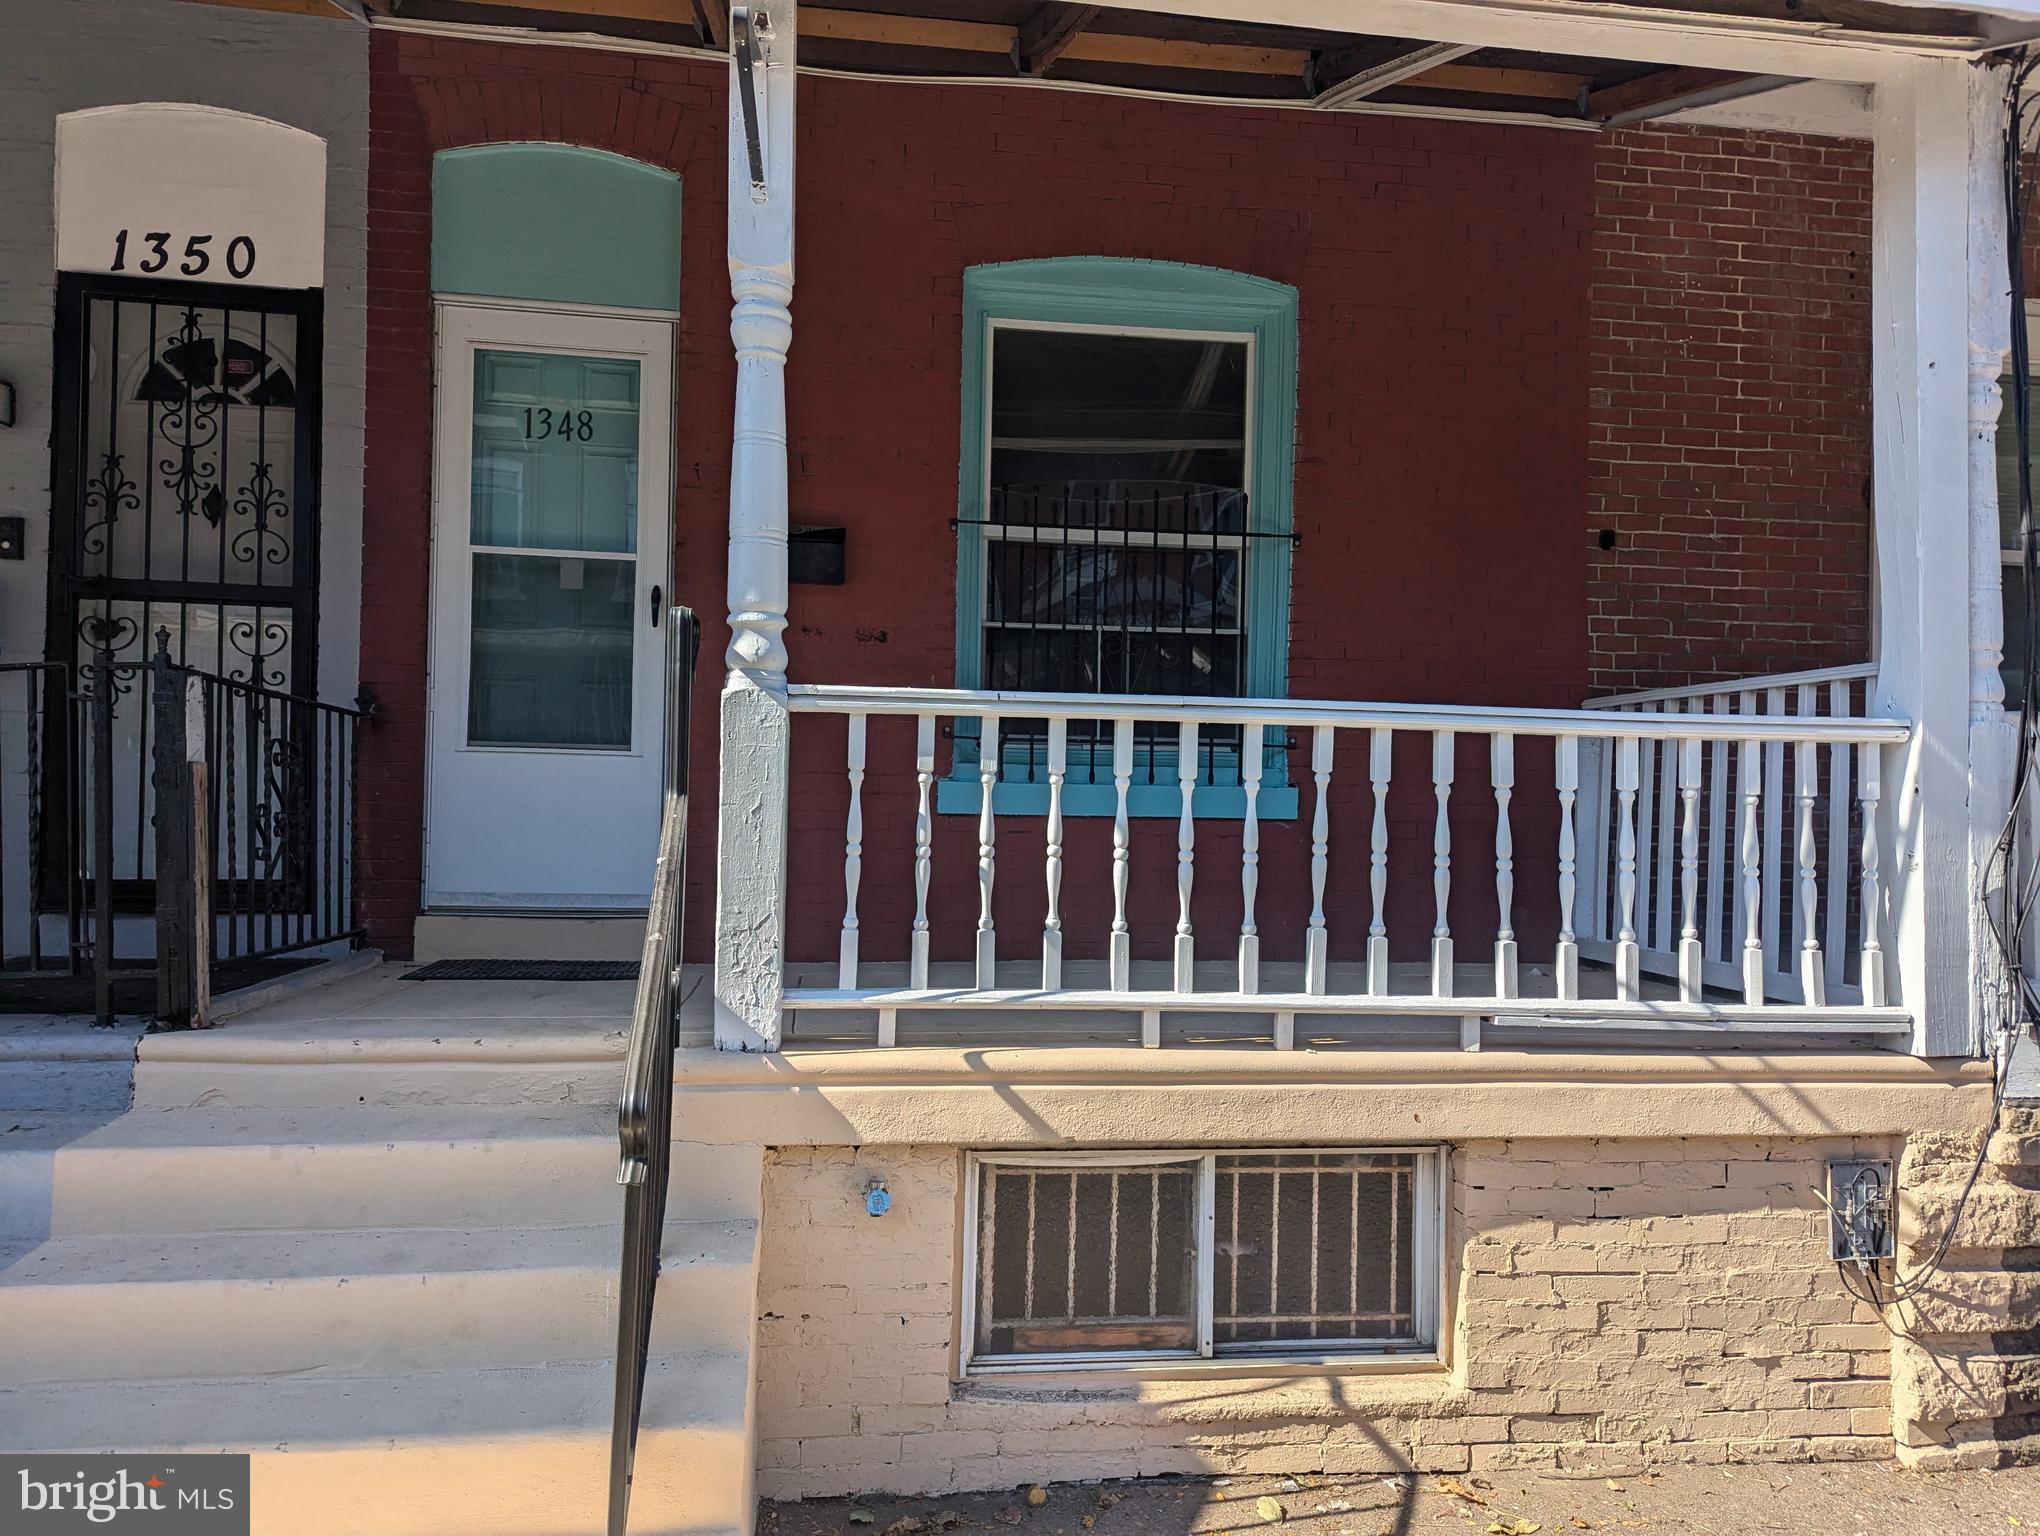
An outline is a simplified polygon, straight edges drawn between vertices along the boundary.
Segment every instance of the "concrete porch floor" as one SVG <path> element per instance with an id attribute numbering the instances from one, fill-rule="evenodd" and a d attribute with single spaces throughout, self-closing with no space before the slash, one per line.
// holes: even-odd
<path id="1" fill-rule="evenodd" d="M 791 1013 L 781 1053 L 762 1055 L 713 1051 L 710 968 L 685 968 L 677 1074 L 688 1089 L 720 1084 L 716 1094 L 692 1102 L 697 1116 L 716 1106 L 817 1104 L 851 1081 L 893 1107 L 926 1101 L 925 1085 L 939 1079 L 981 1090 L 1012 1082 L 1247 1081 L 1279 1096 L 1281 1083 L 1318 1079 L 1364 1095 L 1424 1082 L 1449 1098 L 1466 1079 L 1513 1084 L 1503 1096 L 1513 1103 L 1556 1075 L 1603 1092 L 1638 1078 L 1681 1077 L 1711 1100 L 1727 1092 L 1763 1106 L 1753 1125 L 1803 1118 L 1770 1098 L 1779 1082 L 1833 1078 L 1883 1093 L 1897 1080 L 1928 1097 L 1908 1110 L 1923 1124 L 1948 1112 L 1939 1099 L 1965 1075 L 1840 1033 L 1786 1040 L 1737 1029 L 1612 1030 L 1589 1023 L 1486 1024 L 1479 1053 L 1461 1049 L 1457 1020 L 1362 1012 L 1298 1017 L 1294 1050 L 1275 1050 L 1269 1013 L 1165 1013 L 1160 1050 L 1140 1048 L 1138 1013 L 968 1008 L 900 1012 L 897 1048 L 876 1049 L 873 1011 L 814 1009 Z M 634 981 L 407 981 L 413 963 L 362 960 L 354 971 L 296 989 L 207 1030 L 145 1034 L 136 1045 L 133 1104 L 139 1109 L 613 1108 L 621 1083 Z M 787 1125 L 789 1141 L 844 1136 L 844 1125 Z M 758 1139 L 761 1127 L 726 1121 L 708 1139 Z M 834 967 L 798 967 L 791 981 L 828 982 Z M 1334 989 L 1358 988 L 1360 977 L 1335 966 Z M 1211 990 L 1226 979 L 1216 965 Z"/>
<path id="2" fill-rule="evenodd" d="M 308 972 L 288 993 L 240 1012 L 213 1031 L 151 1035 L 141 1043 L 141 1067 L 202 1056 L 285 1056 L 302 1060 L 455 1065 L 488 1057 L 600 1072 L 611 1097 L 624 1052 L 636 984 L 628 980 L 568 981 L 408 980 L 413 961 L 354 966 L 323 982 Z M 1026 1008 L 994 1011 L 980 1008 L 901 1010 L 898 1044 L 934 1048 L 1140 1046 L 1139 1013 Z M 1353 996 L 1353 1012 L 1298 1016 L 1295 1045 L 1306 1050 L 1459 1049 L 1458 1020 L 1399 1013 L 1364 996 L 1364 966 L 1336 962 L 1329 970 L 1328 992 Z M 1162 1044 L 1169 1049 L 1273 1049 L 1273 1018 L 1267 1011 L 1165 1013 Z M 873 1009 L 790 1009 L 786 1022 L 786 1052 L 865 1050 L 875 1047 L 877 1020 Z M 1624 1036 L 1600 1024 L 1496 1024 L 1486 1025 L 1485 1038 L 1495 1046 L 1609 1044 Z M 678 1044 L 684 1049 L 709 1047 L 713 1042 L 712 967 L 685 966 Z M 1706 1049 L 1777 1046 L 1781 1039 L 1745 1029 L 1705 1031 Z M 1548 969 L 1526 964 L 1521 972 L 1526 1016 L 1554 992 Z M 834 986 L 833 964 L 789 965 L 788 988 Z M 1471 1000 L 1491 991 L 1491 966 L 1458 966 L 1456 990 Z M 1236 985 L 1232 966 L 1215 960 L 1198 967 L 1199 990 L 1223 994 Z M 1394 991 L 1418 996 L 1429 987 L 1427 966 L 1398 963 L 1391 978 Z M 968 965 L 938 962 L 931 979 L 937 987 L 969 988 Z M 1022 989 L 1039 977 L 1032 961 L 1001 964 L 1001 984 Z M 1168 986 L 1166 961 L 1136 962 L 1135 988 Z M 1613 996 L 1612 975 L 1588 965 L 1580 978 L 1586 996 Z M 1647 1048 L 1691 1050 L 1696 1040 L 1640 1033 L 1630 1043 Z M 880 963 L 865 967 L 872 985 L 904 984 L 904 967 Z M 1091 986 L 1097 963 L 1078 961 L 1068 966 L 1068 985 Z M 1645 977 L 1646 999 L 1672 1000 L 1675 986 Z M 1273 964 L 1264 970 L 1266 990 L 1288 989 L 1287 971 Z M 1877 1043 L 1839 1034 L 1820 1043 L 1833 1046 Z"/>

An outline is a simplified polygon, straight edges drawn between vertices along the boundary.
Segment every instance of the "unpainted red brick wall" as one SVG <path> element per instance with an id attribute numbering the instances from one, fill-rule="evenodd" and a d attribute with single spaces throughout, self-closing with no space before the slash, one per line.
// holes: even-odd
<path id="1" fill-rule="evenodd" d="M 1870 591 L 1870 148 L 1864 143 L 1677 127 L 1629 130 L 1604 136 L 1595 155 L 1589 489 L 1586 533 L 1592 690 L 1601 694 L 1868 660 Z"/>
<path id="2" fill-rule="evenodd" d="M 1586 574 L 1577 539 L 1586 492 L 1586 348 L 1593 153 L 1586 137 L 1465 124 L 1160 104 L 1088 95 L 880 84 L 808 76 L 802 82 L 800 233 L 790 405 L 794 520 L 848 528 L 849 583 L 795 589 L 789 643 L 797 679 L 945 685 L 954 679 L 954 540 L 963 268 L 977 262 L 1083 253 L 1227 266 L 1296 285 L 1302 296 L 1291 675 L 1297 695 L 1561 705 L 1578 702 L 1587 677 Z M 704 813 L 711 800 L 732 368 L 723 244 L 723 78 L 712 65 L 381 34 L 373 48 L 369 552 L 363 673 L 384 699 L 385 719 L 364 759 L 364 897 L 375 939 L 402 954 L 418 899 L 430 437 L 429 169 L 433 149 L 494 139 L 562 139 L 641 156 L 685 178 L 675 591 L 709 617 L 695 758 Z M 842 725 L 798 722 L 790 954 L 832 956 L 842 908 Z M 906 728 L 875 727 L 866 797 L 865 954 L 903 956 L 911 901 L 911 759 Z M 1411 955 L 1429 934 L 1431 797 L 1425 744 L 1411 739 L 1391 794 L 1392 924 Z M 1298 952 L 1307 906 L 1307 824 L 1264 828 L 1260 920 L 1271 955 Z M 946 815 L 938 828 L 933 899 L 938 954 L 967 955 L 975 906 L 975 825 Z M 1107 926 L 1108 825 L 1085 819 L 1067 835 L 1069 952 L 1100 953 Z M 1033 949 L 1040 918 L 1040 824 L 1004 823 L 998 917 L 1016 955 Z M 1240 919 L 1236 825 L 1200 827 L 1199 924 L 1212 955 L 1228 953 Z M 1165 953 L 1174 913 L 1174 822 L 1146 822 L 1135 841 L 1134 880 L 1142 952 Z M 1549 887 L 1548 770 L 1524 754 L 1518 878 L 1525 892 Z M 1365 931 L 1365 860 L 1340 859 L 1333 880 L 1335 954 L 1359 954 Z M 1492 842 L 1485 754 L 1467 739 L 1454 814 L 1469 847 Z M 1331 799 L 1334 822 L 1353 848 L 1370 815 L 1362 760 L 1350 743 Z M 703 813 L 692 846 L 690 950 L 704 953 L 713 859 L 713 817 Z M 1492 929 L 1494 891 L 1474 860 L 1455 895 L 1455 922 Z M 1298 743 L 1291 776 L 1308 779 L 1307 743 Z"/>

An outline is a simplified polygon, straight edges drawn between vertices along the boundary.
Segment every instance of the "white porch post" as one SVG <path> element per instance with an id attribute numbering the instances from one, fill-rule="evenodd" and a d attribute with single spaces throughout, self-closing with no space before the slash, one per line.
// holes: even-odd
<path id="1" fill-rule="evenodd" d="M 1887 947 L 1890 997 L 1914 1015 L 1913 1050 L 1929 1056 L 1961 1055 L 1974 1049 L 1969 921 L 1971 664 L 1970 626 L 1951 617 L 1971 612 L 1970 366 L 1972 249 L 1989 218 L 1972 177 L 1972 95 L 1981 71 L 1954 59 L 1894 58 L 1877 90 L 1873 238 L 1873 401 L 1878 668 L 1871 708 L 1915 721 L 1913 740 L 1886 766 L 1883 845 L 1891 850 Z"/>
<path id="2" fill-rule="evenodd" d="M 752 77 L 761 126 L 765 187 L 754 187 L 747 119 L 734 52 L 731 63 L 728 114 L 728 255 L 734 303 L 731 330 L 737 360 L 729 518 L 728 618 L 731 633 L 721 711 L 714 1032 L 720 1049 L 772 1050 L 779 1042 L 784 955 L 790 719 L 786 701 L 788 466 L 784 371 L 792 335 L 790 304 L 794 280 L 795 72 L 796 7 L 792 0 L 767 5 L 772 30 Z"/>
<path id="3" fill-rule="evenodd" d="M 1971 70 L 1970 117 L 1970 205 L 1968 385 L 1969 412 L 1968 477 L 1970 547 L 1969 888 L 1969 925 L 1972 966 L 1970 1039 L 1987 1046 L 2010 981 L 1990 931 L 1990 912 L 2006 899 L 2005 873 L 1989 874 L 2000 827 L 2008 810 L 2018 728 L 2005 711 L 2001 667 L 2004 646 L 1996 441 L 2002 408 L 2000 381 L 2012 340 L 2007 250 L 2008 231 L 2003 196 L 2006 68 Z"/>

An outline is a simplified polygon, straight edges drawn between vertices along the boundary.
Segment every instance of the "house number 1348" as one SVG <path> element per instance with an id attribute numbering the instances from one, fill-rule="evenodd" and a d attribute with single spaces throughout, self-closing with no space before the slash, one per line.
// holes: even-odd
<path id="1" fill-rule="evenodd" d="M 142 274 L 162 273 L 178 256 L 177 272 L 196 279 L 212 270 L 215 261 L 214 242 L 219 238 L 212 234 L 192 234 L 184 237 L 181 253 L 173 249 L 174 235 L 168 232 L 135 233 L 125 228 L 117 232 L 110 272 L 130 270 L 130 252 L 135 254 L 131 269 Z M 239 234 L 226 241 L 221 266 L 235 280 L 246 279 L 254 269 L 257 252 L 252 238 Z"/>
<path id="2" fill-rule="evenodd" d="M 524 409 L 524 434 L 526 439 L 554 437 L 583 442 L 592 441 L 593 433 L 592 411 L 585 409 L 576 410 L 563 407 L 556 412 L 548 406 Z"/>

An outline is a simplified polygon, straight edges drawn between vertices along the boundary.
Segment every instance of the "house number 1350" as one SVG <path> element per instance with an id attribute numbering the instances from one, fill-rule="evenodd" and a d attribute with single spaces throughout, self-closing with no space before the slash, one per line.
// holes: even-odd
<path id="1" fill-rule="evenodd" d="M 173 235 L 168 232 L 135 233 L 123 228 L 116 235 L 110 272 L 129 271 L 131 248 L 138 252 L 131 269 L 144 275 L 163 272 L 177 253 L 172 248 Z M 184 276 L 197 278 L 211 270 L 214 263 L 213 243 L 219 238 L 212 234 L 192 234 L 185 237 L 177 270 Z M 231 277 L 238 280 L 250 277 L 256 263 L 256 247 L 251 237 L 237 234 L 225 243 L 222 264 Z"/>

